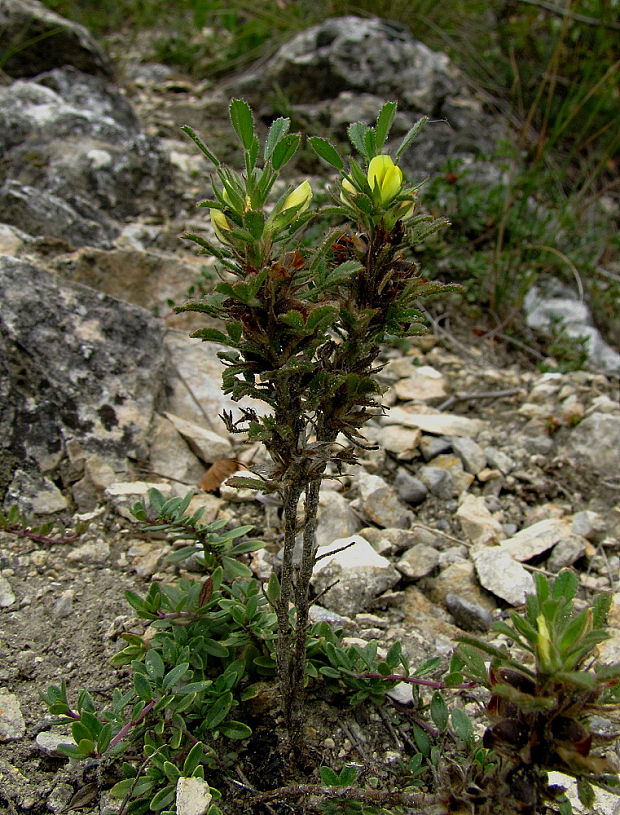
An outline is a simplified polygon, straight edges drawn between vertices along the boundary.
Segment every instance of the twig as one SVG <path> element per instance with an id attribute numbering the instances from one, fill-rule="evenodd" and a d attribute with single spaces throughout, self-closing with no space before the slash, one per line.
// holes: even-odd
<path id="1" fill-rule="evenodd" d="M 467 689 L 476 687 L 479 683 L 473 681 L 456 685 L 447 686 L 444 682 L 429 680 L 419 679 L 412 677 L 395 674 L 391 674 L 386 676 L 379 673 L 358 673 L 354 675 L 358 678 L 380 679 L 384 681 L 397 681 L 443 690 L 454 690 Z"/>
<path id="2" fill-rule="evenodd" d="M 344 551 L 354 545 L 355 545 L 356 541 L 351 541 L 351 542 L 339 548 L 325 553 L 321 555 L 315 557 L 315 563 L 322 559 L 339 553 Z"/>
<path id="3" fill-rule="evenodd" d="M 256 794 L 256 789 L 252 785 L 247 777 L 244 773 L 240 765 L 236 765 L 235 769 L 239 777 L 244 785 L 244 789 L 252 793 L 252 794 Z M 265 802 L 265 809 L 273 815 L 276 815 L 275 810 L 268 804 L 270 803 Z"/>
<path id="4" fill-rule="evenodd" d="M 524 389 L 521 388 L 513 388 L 496 391 L 476 392 L 457 394 L 452 395 L 438 406 L 438 410 L 442 411 L 447 409 L 457 402 L 479 399 L 494 399 L 517 395 Z"/>
<path id="5" fill-rule="evenodd" d="M 158 748 L 150 755 L 145 758 L 138 768 L 137 772 L 127 793 L 123 799 L 119 810 L 118 815 L 124 815 L 125 811 L 135 787 L 142 773 L 153 757 L 163 749 L 167 745 L 163 745 Z"/>
<path id="6" fill-rule="evenodd" d="M 531 5 L 545 10 L 560 17 L 567 17 L 576 21 L 592 26 L 598 26 L 616 31 L 620 31 L 620 24 L 609 22 L 605 22 L 600 19 L 581 14 L 568 9 L 543 0 L 517 0 L 519 2 Z"/>
<path id="7" fill-rule="evenodd" d="M 384 791 L 368 789 L 357 787 L 332 787 L 315 784 L 293 784 L 283 787 L 256 795 L 255 800 L 258 804 L 270 801 L 280 801 L 317 796 L 329 799 L 356 801 L 372 804 L 383 804 L 408 806 L 417 808 L 411 811 L 411 815 L 443 815 L 446 811 L 436 796 L 420 793 L 413 793 L 402 791 Z"/>
<path id="8" fill-rule="evenodd" d="M 110 741 L 108 749 L 117 745 L 130 731 L 134 727 L 142 721 L 155 706 L 158 700 L 153 700 L 147 704 L 136 718 L 125 725 L 119 731 Z"/>

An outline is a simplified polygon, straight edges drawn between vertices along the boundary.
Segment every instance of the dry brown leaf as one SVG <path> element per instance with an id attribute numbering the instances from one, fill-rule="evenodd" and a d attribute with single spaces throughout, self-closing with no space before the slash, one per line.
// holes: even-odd
<path id="1" fill-rule="evenodd" d="M 238 458 L 230 458 L 228 459 L 222 459 L 215 462 L 210 466 L 204 474 L 199 483 L 199 487 L 206 492 L 215 492 L 227 478 L 240 469 L 245 469 L 244 465 Z"/>

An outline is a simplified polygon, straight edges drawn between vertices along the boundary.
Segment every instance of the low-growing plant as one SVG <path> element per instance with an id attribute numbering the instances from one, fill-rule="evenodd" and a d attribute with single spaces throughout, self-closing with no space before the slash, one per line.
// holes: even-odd
<path id="1" fill-rule="evenodd" d="M 559 802 L 565 791 L 549 784 L 547 773 L 554 769 L 577 779 L 579 797 L 584 806 L 591 807 L 594 801 L 593 785 L 619 794 L 618 765 L 607 752 L 612 739 L 595 732 L 590 720 L 593 715 L 614 715 L 620 703 L 620 664 L 595 665 L 596 646 L 610 636 L 605 626 L 612 595 L 600 594 L 590 606 L 578 610 L 575 600 L 578 587 L 577 575 L 566 569 L 552 583 L 540 574 L 535 574 L 536 592 L 527 596 L 525 612 L 511 612 L 510 621 L 496 623 L 493 630 L 506 636 L 523 654 L 518 656 L 511 651 L 468 636 L 460 636 L 458 653 L 463 662 L 461 669 L 464 674 L 488 689 L 492 693 L 485 710 L 490 722 L 483 737 L 483 745 L 493 750 L 500 764 L 493 794 L 487 799 L 484 794 L 479 799 L 480 812 L 495 811 L 497 796 L 508 796 L 510 802 L 504 812 L 537 813 L 545 802 Z M 492 657 L 488 666 L 484 657 Z"/>

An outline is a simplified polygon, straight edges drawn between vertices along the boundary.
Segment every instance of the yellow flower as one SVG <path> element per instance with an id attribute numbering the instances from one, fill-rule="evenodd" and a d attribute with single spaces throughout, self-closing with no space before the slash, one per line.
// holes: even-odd
<path id="1" fill-rule="evenodd" d="M 222 243 L 230 243 L 224 233 L 231 231 L 231 226 L 228 220 L 222 211 L 217 209 L 209 209 L 212 226 L 217 237 Z"/>
<path id="2" fill-rule="evenodd" d="M 367 174 L 367 178 L 370 186 L 379 204 L 386 205 L 400 192 L 402 185 L 402 172 L 399 167 L 394 164 L 390 156 L 386 155 L 380 155 L 374 157 L 370 162 Z"/>
<path id="3" fill-rule="evenodd" d="M 297 214 L 300 214 L 305 211 L 308 207 L 312 198 L 313 193 L 309 182 L 305 180 L 288 195 L 283 203 L 282 212 L 294 207 L 301 206 Z"/>

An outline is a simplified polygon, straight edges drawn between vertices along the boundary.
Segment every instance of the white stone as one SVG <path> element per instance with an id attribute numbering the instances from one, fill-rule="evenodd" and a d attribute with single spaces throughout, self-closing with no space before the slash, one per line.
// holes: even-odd
<path id="1" fill-rule="evenodd" d="M 60 745 L 69 745 L 74 746 L 73 738 L 66 733 L 50 731 L 43 731 L 38 733 L 35 740 L 38 748 L 43 754 L 51 756 L 58 756 L 63 755 L 59 750 Z"/>
<path id="2" fill-rule="evenodd" d="M 25 723 L 17 696 L 9 692 L 4 688 L 0 688 L 0 742 L 5 742 L 20 739 L 25 733 Z"/>
<path id="3" fill-rule="evenodd" d="M 473 544 L 490 545 L 495 544 L 504 538 L 502 526 L 493 516 L 488 509 L 483 497 L 465 494 L 456 514 L 464 534 Z"/>
<path id="4" fill-rule="evenodd" d="M 519 563 L 501 546 L 495 546 L 478 550 L 472 553 L 472 557 L 480 583 L 486 589 L 515 607 L 524 603 L 526 594 L 534 593 L 535 589 L 534 581 L 530 573 Z"/>
<path id="5" fill-rule="evenodd" d="M 386 416 L 382 418 L 382 424 L 387 425 L 397 424 L 406 427 L 420 428 L 423 432 L 437 435 L 474 437 L 484 429 L 486 423 L 481 420 L 472 419 L 454 414 L 444 413 L 414 413 L 402 408 L 397 407 L 391 409 Z"/>
<path id="6" fill-rule="evenodd" d="M 390 527 L 405 528 L 409 527 L 414 515 L 401 503 L 397 491 L 378 475 L 369 474 L 363 468 L 358 468 L 356 481 L 360 496 L 360 507 L 365 518 L 381 527 Z"/>
<path id="7" fill-rule="evenodd" d="M 210 805 L 212 798 L 209 785 L 205 780 L 197 777 L 181 777 L 177 780 L 176 795 L 176 807 L 177 815 L 206 815 Z"/>
<path id="8" fill-rule="evenodd" d="M 172 423 L 178 431 L 205 462 L 211 463 L 223 458 L 229 457 L 232 451 L 232 446 L 230 440 L 218 434 L 167 411 L 166 416 Z"/>
<path id="9" fill-rule="evenodd" d="M 436 549 L 423 543 L 419 543 L 408 549 L 402 557 L 395 564 L 397 569 L 405 576 L 413 580 L 421 578 L 431 573 L 437 567 L 439 560 L 439 555 Z"/>
<path id="10" fill-rule="evenodd" d="M 549 518 L 538 522 L 521 530 L 515 535 L 503 541 L 500 546 L 513 558 L 518 561 L 524 562 L 550 549 L 560 541 L 572 535 L 571 524 L 568 520 L 556 518 Z"/>
<path id="11" fill-rule="evenodd" d="M 15 601 L 16 597 L 8 580 L 4 576 L 0 575 L 0 608 L 6 608 L 12 605 Z"/>
<path id="12" fill-rule="evenodd" d="M 413 373 L 407 378 L 396 382 L 394 388 L 398 398 L 404 401 L 410 401 L 431 403 L 445 399 L 447 392 L 447 380 L 441 373 L 431 366 L 424 365 L 414 369 Z"/>
<path id="13" fill-rule="evenodd" d="M 389 425 L 380 429 L 377 433 L 375 439 L 385 450 L 396 455 L 399 460 L 411 460 L 417 454 L 422 432 L 416 428 L 408 428 L 397 425 Z"/>

